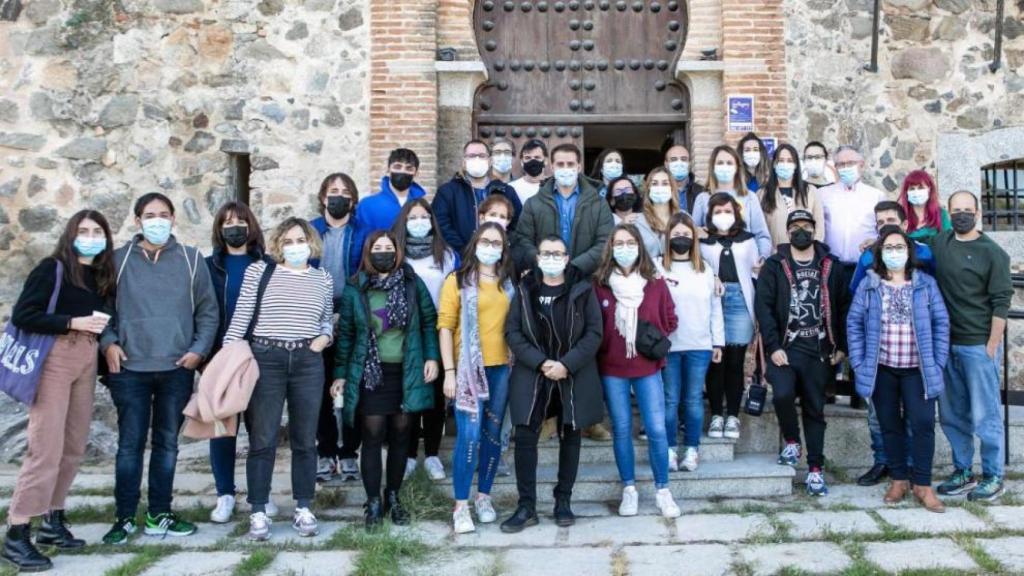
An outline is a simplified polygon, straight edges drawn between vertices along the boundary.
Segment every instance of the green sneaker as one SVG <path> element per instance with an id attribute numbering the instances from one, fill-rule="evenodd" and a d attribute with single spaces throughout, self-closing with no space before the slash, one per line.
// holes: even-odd
<path id="1" fill-rule="evenodd" d="M 956 470 L 951 476 L 937 487 L 937 493 L 944 495 L 958 495 L 963 494 L 972 490 L 977 486 L 977 482 L 974 477 L 970 469 Z"/>
<path id="2" fill-rule="evenodd" d="M 112 527 L 102 538 L 103 543 L 110 545 L 116 545 L 126 543 L 130 535 L 134 534 L 137 528 L 136 522 L 134 518 L 122 518 L 115 521 Z"/>
<path id="3" fill-rule="evenodd" d="M 990 476 L 982 479 L 975 489 L 970 492 L 967 497 L 969 501 L 986 501 L 990 502 L 995 500 L 1004 493 L 1004 487 L 1002 478 L 998 476 Z"/>
<path id="4" fill-rule="evenodd" d="M 196 532 L 197 528 L 194 524 L 180 519 L 172 512 L 161 513 L 154 517 L 147 512 L 145 527 L 144 531 L 146 535 L 169 536 L 179 537 L 188 536 Z"/>

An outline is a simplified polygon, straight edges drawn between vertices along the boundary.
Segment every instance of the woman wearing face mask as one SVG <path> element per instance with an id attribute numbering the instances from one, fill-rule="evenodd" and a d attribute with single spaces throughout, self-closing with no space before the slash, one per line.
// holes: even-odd
<path id="1" fill-rule="evenodd" d="M 44 259 L 30 272 L 13 310 L 10 322 L 21 331 L 56 336 L 56 341 L 40 368 L 37 392 L 29 411 L 27 432 L 30 449 L 21 466 L 7 514 L 8 527 L 2 557 L 24 572 L 49 570 L 52 566 L 50 559 L 40 553 L 36 545 L 54 546 L 61 550 L 85 546 L 84 540 L 74 538 L 65 520 L 64 503 L 85 453 L 93 409 L 97 362 L 97 337 L 104 329 L 112 311 L 111 299 L 115 286 L 111 233 L 105 217 L 97 211 L 83 210 L 70 217 L 52 255 Z M 43 517 L 33 545 L 31 536 L 31 519 L 37 516 Z M 53 308 L 48 306 L 56 291 Z M 57 274 L 62 278 L 57 290 Z"/>
<path id="2" fill-rule="evenodd" d="M 707 190 L 698 196 L 694 204 L 692 215 L 695 222 L 701 224 L 708 220 L 708 204 L 711 196 L 717 193 L 727 193 L 736 200 L 741 209 L 737 214 L 738 219 L 745 223 L 746 230 L 754 236 L 758 254 L 762 261 L 771 255 L 773 250 L 772 240 L 758 195 L 748 191 L 744 171 L 739 168 L 741 160 L 734 149 L 728 146 L 723 145 L 715 148 L 710 156 L 709 177 Z M 708 234 L 713 231 L 708 229 Z"/>
<path id="3" fill-rule="evenodd" d="M 360 271 L 348 282 L 342 299 L 335 376 L 331 391 L 333 397 L 343 396 L 343 412 L 347 425 L 359 425 L 362 429 L 361 472 L 367 499 L 365 506 L 365 527 L 369 529 L 379 526 L 388 512 L 394 525 L 406 525 L 410 520 L 399 499 L 409 444 L 410 419 L 434 405 L 432 382 L 437 379 L 439 354 L 436 327 L 436 311 L 427 287 L 409 264 L 404 264 L 401 246 L 391 232 L 379 231 L 369 235 Z M 382 450 L 386 440 L 388 448 L 386 485 L 383 502 L 381 498 Z"/>
<path id="4" fill-rule="evenodd" d="M 469 511 L 468 502 L 474 472 L 478 472 L 478 494 L 474 505 L 480 523 L 494 522 L 497 517 L 489 494 L 501 455 L 501 430 L 508 394 L 509 352 L 504 336 L 505 321 L 515 290 L 512 283 L 512 271 L 505 230 L 500 225 L 488 222 L 481 225 L 471 239 L 460 269 L 444 281 L 438 317 L 441 355 L 444 371 L 444 395 L 455 400 L 456 442 L 453 455 L 454 527 L 456 533 L 472 532 L 475 528 Z"/>
<path id="5" fill-rule="evenodd" d="M 410 266 L 428 290 L 435 308 L 439 307 L 441 287 L 446 277 L 458 267 L 459 256 L 448 247 L 440 233 L 436 232 L 437 224 L 426 199 L 417 199 L 407 203 L 400 214 L 392 231 L 396 242 L 404 256 L 403 261 Z M 406 468 L 406 478 L 414 472 L 417 464 L 419 438 L 422 432 L 425 455 L 424 466 L 431 479 L 440 480 L 445 478 L 444 466 L 438 456 L 445 422 L 445 404 L 441 378 L 433 380 L 434 396 L 434 405 L 420 413 L 412 414 L 409 432 L 409 447 Z"/>
<path id="6" fill-rule="evenodd" d="M 635 485 L 634 455 L 632 439 L 632 407 L 630 393 L 634 392 L 648 438 L 648 451 L 656 489 L 656 504 L 664 517 L 673 518 L 681 515 L 668 485 L 668 449 L 665 425 L 665 393 L 661 375 L 665 359 L 656 360 L 642 355 L 638 349 L 638 334 L 654 328 L 664 337 L 677 329 L 677 319 L 674 304 L 664 280 L 657 277 L 657 269 L 647 254 L 639 231 L 632 225 L 618 224 L 607 242 L 598 270 L 594 276 L 595 291 L 603 316 L 603 338 L 598 354 L 598 364 L 602 379 L 606 403 L 613 425 L 613 449 L 619 474 L 624 487 L 618 514 L 631 517 L 638 513 L 638 495 Z"/>
<path id="7" fill-rule="evenodd" d="M 715 292 L 715 274 L 701 257 L 697 226 L 687 213 L 674 214 L 669 222 L 663 258 L 658 262 L 660 271 L 668 287 L 679 317 L 679 326 L 669 335 L 672 344 L 665 368 L 662 372 L 665 388 L 669 470 L 676 471 L 681 467 L 688 471 L 696 471 L 699 461 L 698 451 L 704 419 L 703 391 L 709 366 L 721 362 L 724 343 L 724 331 L 721 299 Z M 679 423 L 679 406 L 681 396 L 684 407 L 684 454 L 680 463 L 676 449 Z"/>
<path id="8" fill-rule="evenodd" d="M 309 260 L 321 256 L 320 237 L 307 221 L 292 216 L 277 226 L 269 239 L 269 253 L 275 265 L 260 261 L 247 267 L 233 318 L 224 338 L 224 344 L 241 339 L 248 340 L 259 369 L 259 379 L 252 393 L 248 410 L 250 447 L 246 465 L 248 498 L 251 508 L 249 539 L 266 541 L 270 536 L 271 519 L 266 512 L 283 407 L 287 399 L 293 494 L 296 504 L 292 526 L 303 537 L 313 537 L 318 531 L 317 521 L 310 509 L 314 495 L 317 464 L 316 441 L 317 420 L 323 395 L 324 373 L 323 350 L 331 345 L 333 332 L 333 281 L 327 271 L 309 266 Z M 261 284 L 265 286 L 261 299 L 257 302 Z"/>
<path id="9" fill-rule="evenodd" d="M 760 138 L 752 132 L 748 132 L 740 141 L 737 146 L 736 151 L 742 160 L 743 166 L 744 179 L 748 192 L 757 193 L 767 184 L 771 171 L 769 157 Z"/>
<path id="10" fill-rule="evenodd" d="M 514 211 L 513 205 L 506 197 L 499 195 L 492 195 L 482 202 L 478 210 L 478 224 L 483 224 L 488 222 L 492 222 L 497 224 L 507 231 L 511 222 Z"/>
<path id="11" fill-rule="evenodd" d="M 945 512 L 944 504 L 936 496 L 931 485 L 936 399 L 945 389 L 943 372 L 948 358 L 950 335 L 950 323 L 945 303 L 935 280 L 917 267 L 913 242 L 898 226 L 885 226 L 873 248 L 875 253 L 874 266 L 857 290 L 847 318 L 847 332 L 850 360 L 855 376 L 857 393 L 873 402 L 882 431 L 892 481 L 884 497 L 886 504 L 900 503 L 911 490 L 914 498 L 931 512 Z M 911 433 L 909 442 L 914 467 L 908 471 L 906 421 L 910 423 Z"/>
<path id="12" fill-rule="evenodd" d="M 612 149 L 605 149 L 596 159 L 591 173 L 591 177 L 601 182 L 601 186 L 599 190 L 599 196 L 605 197 L 609 188 L 611 181 L 624 175 L 624 167 L 623 156 L 618 150 Z"/>
<path id="13" fill-rule="evenodd" d="M 621 223 L 630 224 L 636 226 L 644 240 L 645 247 L 650 251 L 660 252 L 660 240 L 658 235 L 648 223 L 645 211 L 644 201 L 633 182 L 630 178 L 623 176 L 611 181 L 608 186 L 609 193 L 606 198 L 613 213 L 613 219 L 615 226 Z"/>
<path id="14" fill-rule="evenodd" d="M 251 263 L 270 260 L 265 254 L 263 233 L 255 216 L 246 204 L 235 201 L 229 201 L 220 207 L 215 217 L 212 236 L 213 253 L 206 258 L 220 311 L 220 326 L 210 358 L 220 349 L 220 344 L 232 320 L 241 289 L 246 270 Z M 235 486 L 234 477 L 236 454 L 236 436 L 224 436 L 211 439 L 209 449 L 210 461 L 218 497 L 216 506 L 209 515 L 213 523 L 225 523 L 230 521 L 235 508 Z M 268 516 L 274 516 L 277 511 L 271 510 Z M 273 503 L 268 501 L 268 508 Z"/>
<path id="15" fill-rule="evenodd" d="M 909 173 L 904 180 L 899 194 L 898 201 L 904 209 L 907 216 L 907 229 L 909 237 L 913 240 L 926 244 L 930 244 L 932 239 L 940 232 L 952 229 L 949 213 L 941 204 L 934 181 L 925 170 L 916 170 Z"/>
<path id="16" fill-rule="evenodd" d="M 797 209 L 809 210 L 818 222 L 824 222 L 823 208 L 817 197 L 816 187 L 808 185 L 802 178 L 802 171 L 796 149 L 791 144 L 782 144 L 776 149 L 772 164 L 772 172 L 769 177 L 767 184 L 759 193 L 761 204 L 772 241 L 773 251 L 781 244 L 788 243 L 787 220 L 789 213 Z M 824 240 L 824 225 L 816 228 L 814 239 L 820 241 Z"/>
<path id="17" fill-rule="evenodd" d="M 754 333 L 754 288 L 751 275 L 759 259 L 753 235 L 746 231 L 737 200 L 728 194 L 717 193 L 709 200 L 706 224 L 710 236 L 701 241 L 701 254 L 723 286 L 722 302 L 725 346 L 721 362 L 711 366 L 707 382 L 709 402 L 712 416 L 708 431 L 708 437 L 738 439 L 740 435 L 740 422 L 738 417 L 744 384 L 744 358 Z"/>
<path id="18" fill-rule="evenodd" d="M 660 258 L 664 252 L 664 239 L 667 232 L 669 222 L 673 215 L 680 211 L 680 205 L 674 182 L 668 170 L 660 166 L 653 169 L 648 175 L 645 181 L 646 196 L 643 205 L 643 212 L 645 220 L 655 237 L 656 241 L 653 245 L 645 246 L 649 248 L 649 256 L 653 259 Z"/>

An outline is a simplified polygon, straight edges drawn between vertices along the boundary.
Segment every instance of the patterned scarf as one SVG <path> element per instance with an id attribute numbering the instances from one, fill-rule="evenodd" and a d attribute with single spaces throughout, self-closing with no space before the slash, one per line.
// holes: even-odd
<path id="1" fill-rule="evenodd" d="M 382 332 L 392 329 L 402 329 L 408 324 L 410 312 L 405 289 L 405 268 L 399 267 L 396 271 L 384 278 L 374 275 L 369 278 L 367 289 L 381 291 L 387 293 L 386 308 L 386 314 L 382 319 Z M 382 380 L 382 372 L 377 341 L 377 334 L 373 327 L 372 321 L 368 320 L 369 345 L 364 365 L 363 382 L 364 388 L 370 391 L 375 390 L 380 384 Z"/>
<path id="2" fill-rule="evenodd" d="M 468 283 L 461 291 L 460 331 L 461 335 L 459 358 L 457 362 L 455 408 L 476 415 L 478 408 L 478 400 L 487 400 L 489 396 L 489 386 L 486 376 L 479 331 L 478 311 L 478 285 Z M 514 286 L 507 279 L 502 286 L 505 297 L 511 300 L 514 295 Z"/>
<path id="3" fill-rule="evenodd" d="M 406 256 L 411 259 L 418 260 L 432 255 L 433 241 L 433 234 L 430 234 L 423 238 L 415 238 L 410 235 L 407 236 L 405 248 Z"/>

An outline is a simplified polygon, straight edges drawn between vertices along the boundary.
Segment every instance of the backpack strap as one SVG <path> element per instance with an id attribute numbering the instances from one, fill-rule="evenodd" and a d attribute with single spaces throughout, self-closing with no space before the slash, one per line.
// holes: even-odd
<path id="1" fill-rule="evenodd" d="M 181 245 L 182 250 L 189 272 L 189 288 L 190 298 L 193 314 L 195 313 L 195 295 L 194 291 L 195 275 L 197 270 L 199 257 L 199 249 L 195 248 L 195 256 L 194 261 L 189 259 L 187 250 L 184 245 Z"/>
<path id="2" fill-rule="evenodd" d="M 276 263 L 272 262 L 268 262 L 261 276 L 257 291 L 256 300 L 252 316 L 244 338 L 246 340 L 251 340 L 255 328 L 257 324 L 260 310 L 265 292 L 267 287 L 276 267 Z"/>

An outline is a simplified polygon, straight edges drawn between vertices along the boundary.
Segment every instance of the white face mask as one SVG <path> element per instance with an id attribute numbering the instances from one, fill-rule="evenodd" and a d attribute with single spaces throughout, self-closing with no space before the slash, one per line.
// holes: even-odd
<path id="1" fill-rule="evenodd" d="M 495 223 L 502 227 L 503 229 L 507 229 L 508 222 L 506 219 L 498 217 L 485 217 L 483 221 L 485 223 Z"/>
<path id="2" fill-rule="evenodd" d="M 907 199 L 910 204 L 916 206 L 922 206 L 926 204 L 930 196 L 930 192 L 928 188 L 912 188 L 907 191 Z"/>
<path id="3" fill-rule="evenodd" d="M 300 266 L 306 264 L 310 256 L 311 252 L 309 244 L 304 243 L 302 244 L 293 244 L 284 246 L 282 249 L 283 256 L 286 263 L 292 266 Z"/>
<path id="4" fill-rule="evenodd" d="M 712 216 L 712 223 L 719 232 L 724 233 L 729 231 L 735 223 L 735 214 L 722 212 Z"/>
<path id="5" fill-rule="evenodd" d="M 742 156 L 744 163 L 748 168 L 753 169 L 757 167 L 761 160 L 761 153 L 758 151 L 745 151 Z"/>
<path id="6" fill-rule="evenodd" d="M 720 186 L 730 187 L 731 189 L 736 173 L 736 167 L 732 165 L 723 164 L 714 166 L 714 174 L 717 181 Z"/>
<path id="7" fill-rule="evenodd" d="M 508 174 L 512 169 L 512 158 L 510 154 L 497 154 L 493 156 L 493 166 L 496 171 L 502 174 Z"/>
<path id="8" fill-rule="evenodd" d="M 807 176 L 813 178 L 819 178 L 824 174 L 825 164 L 825 160 L 807 160 L 804 164 L 805 171 Z"/>
<path id="9" fill-rule="evenodd" d="M 489 161 L 482 158 L 471 158 L 466 161 L 466 171 L 469 176 L 473 178 L 480 178 L 486 175 L 489 170 Z"/>
<path id="10" fill-rule="evenodd" d="M 657 186 L 651 185 L 649 192 L 649 199 L 655 204 L 664 204 L 669 202 L 672 195 L 671 187 L 663 185 Z"/>

